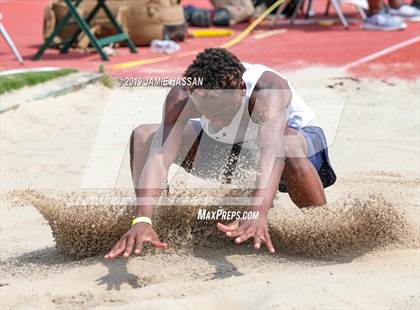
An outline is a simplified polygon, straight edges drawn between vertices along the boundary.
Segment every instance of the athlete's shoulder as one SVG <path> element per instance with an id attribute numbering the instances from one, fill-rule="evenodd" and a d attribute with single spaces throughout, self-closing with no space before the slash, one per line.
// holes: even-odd
<path id="1" fill-rule="evenodd" d="M 271 71 L 276 72 L 275 69 L 272 68 L 268 66 L 263 64 L 259 64 L 253 63 L 242 62 L 242 65 L 245 67 L 246 71 L 260 71 L 262 72 L 267 71 Z"/>
<path id="2" fill-rule="evenodd" d="M 259 78 L 255 87 L 256 90 L 271 89 L 290 89 L 289 84 L 287 80 L 284 77 L 273 71 L 264 71 Z"/>
<path id="3" fill-rule="evenodd" d="M 243 78 L 245 82 L 250 81 L 254 81 L 256 90 L 260 89 L 264 89 L 281 88 L 281 89 L 288 88 L 288 82 L 286 78 L 274 69 L 268 66 L 261 64 L 254 64 L 243 62 L 245 70 Z"/>
<path id="4" fill-rule="evenodd" d="M 185 87 L 179 86 L 174 86 L 169 92 L 167 96 L 165 101 L 164 112 L 165 117 L 164 117 L 166 121 L 177 121 L 182 112 L 182 117 L 187 119 L 197 117 L 197 112 L 190 100 L 190 94 L 189 90 Z"/>
<path id="5" fill-rule="evenodd" d="M 176 86 L 172 87 L 168 94 L 166 98 L 166 102 L 169 102 L 173 104 L 175 103 L 186 102 L 188 99 L 190 95 L 190 94 L 187 88 L 182 86 Z"/>

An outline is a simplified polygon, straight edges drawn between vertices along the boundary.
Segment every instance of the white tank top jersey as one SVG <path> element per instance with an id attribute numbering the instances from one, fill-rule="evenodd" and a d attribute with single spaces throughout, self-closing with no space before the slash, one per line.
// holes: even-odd
<path id="1" fill-rule="evenodd" d="M 243 63 L 246 70 L 242 78 L 246 85 L 246 93 L 242 100 L 241 106 L 229 125 L 218 130 L 212 128 L 208 119 L 202 116 L 200 120 L 204 132 L 210 137 L 218 141 L 229 144 L 242 143 L 242 147 L 254 148 L 257 138 L 259 129 L 259 125 L 253 122 L 249 115 L 248 108 L 249 100 L 258 81 L 263 73 L 269 71 L 278 75 L 287 81 L 283 76 L 274 70 L 264 65 Z M 287 117 L 289 126 L 300 128 L 308 126 L 318 126 L 316 121 L 314 112 L 304 101 L 289 82 L 288 83 L 292 95 L 290 103 L 286 110 Z M 248 124 L 248 128 L 240 128 L 241 119 L 244 112 L 248 120 L 243 123 Z M 242 138 L 238 138 L 237 132 L 245 130 L 245 133 Z"/>

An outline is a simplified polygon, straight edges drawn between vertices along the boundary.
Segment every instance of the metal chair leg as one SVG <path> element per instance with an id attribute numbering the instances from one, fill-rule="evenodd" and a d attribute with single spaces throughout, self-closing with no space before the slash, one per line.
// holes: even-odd
<path id="1" fill-rule="evenodd" d="M 310 14 L 312 10 L 313 6 L 313 2 L 314 1 L 310 0 L 308 2 L 307 10 L 305 14 L 305 19 L 308 19 L 310 16 Z"/>
<path id="2" fill-rule="evenodd" d="M 340 3 L 336 0 L 331 0 L 331 2 L 334 7 L 336 12 L 345 28 L 346 29 L 350 28 L 349 27 L 349 24 L 341 9 Z"/>
<path id="3" fill-rule="evenodd" d="M 72 6 L 72 4 L 70 0 L 64 0 L 67 4 L 69 11 L 72 16 L 77 22 L 80 28 L 82 28 L 84 32 L 87 36 L 92 44 L 103 60 L 107 61 L 108 57 L 103 50 L 101 46 L 96 38 L 90 30 L 89 26 L 86 22 L 78 13 L 76 9 L 76 7 Z"/>
<path id="4" fill-rule="evenodd" d="M 102 6 L 108 18 L 111 22 L 119 34 L 121 34 L 125 33 L 124 30 L 121 25 L 117 22 L 113 16 L 111 11 L 109 10 L 108 6 L 104 5 Z M 137 53 L 137 50 L 134 43 L 128 35 L 126 35 L 126 37 L 125 41 L 126 41 L 128 46 L 131 53 Z"/>
<path id="5" fill-rule="evenodd" d="M 292 0 L 287 0 L 280 5 L 277 10 L 276 15 L 270 27 L 271 28 L 275 27 L 279 18 L 280 18 L 281 13 L 283 12 L 286 7 Z"/>
<path id="6" fill-rule="evenodd" d="M 67 24 L 70 19 L 72 15 L 71 11 L 69 10 L 64 17 L 58 24 L 50 35 L 41 46 L 37 52 L 33 57 L 33 60 L 39 60 L 47 48 L 51 47 L 52 44 L 54 39 L 61 31 Z M 78 7 L 82 0 L 78 0 L 73 4 L 76 9 Z"/>
<path id="7" fill-rule="evenodd" d="M 367 17 L 365 10 L 361 7 L 360 6 L 356 6 L 359 14 L 364 21 Z"/>
<path id="8" fill-rule="evenodd" d="M 69 40 L 65 43 L 63 47 L 60 51 L 61 54 L 66 54 L 69 50 L 72 45 L 76 42 L 80 34 L 82 33 L 83 29 L 80 27 L 77 28 L 77 29 Z M 95 15 L 96 15 L 101 7 L 101 3 L 99 1 L 94 8 L 90 13 L 86 19 L 86 24 L 88 24 L 88 26 Z"/>
<path id="9" fill-rule="evenodd" d="M 19 52 L 14 44 L 13 40 L 11 38 L 8 34 L 4 26 L 0 22 L 0 32 L 3 37 L 11 50 L 20 64 L 23 64 L 23 60 Z"/>
<path id="10" fill-rule="evenodd" d="M 326 8 L 324 15 L 327 16 L 329 15 L 329 11 L 331 3 L 331 0 L 328 0 Z"/>
<path id="11" fill-rule="evenodd" d="M 299 0 L 299 1 L 291 17 L 291 19 L 290 24 L 293 25 L 300 8 L 301 8 L 304 3 L 305 0 Z"/>

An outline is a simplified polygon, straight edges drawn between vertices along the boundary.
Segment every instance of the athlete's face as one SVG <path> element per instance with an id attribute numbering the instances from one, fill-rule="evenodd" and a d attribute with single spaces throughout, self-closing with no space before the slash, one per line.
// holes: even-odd
<path id="1" fill-rule="evenodd" d="M 213 128 L 222 128 L 229 125 L 241 106 L 242 99 L 245 94 L 244 90 L 241 87 L 240 89 L 218 90 L 197 90 L 193 92 L 192 97 L 196 108 L 203 116 L 209 120 L 210 124 Z"/>

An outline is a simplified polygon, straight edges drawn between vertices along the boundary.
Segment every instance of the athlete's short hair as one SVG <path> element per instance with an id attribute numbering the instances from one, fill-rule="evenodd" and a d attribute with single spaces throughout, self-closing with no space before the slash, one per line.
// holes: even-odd
<path id="1" fill-rule="evenodd" d="M 245 68 L 237 57 L 226 49 L 222 48 L 208 48 L 198 54 L 192 64 L 187 69 L 184 74 L 185 78 L 202 79 L 203 83 L 200 85 L 194 86 L 193 89 L 199 88 L 200 89 L 236 89 L 240 88 L 243 73 L 245 72 Z"/>

